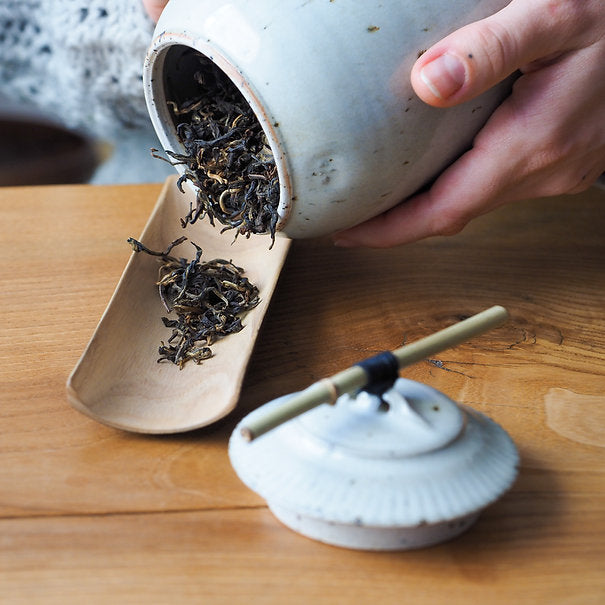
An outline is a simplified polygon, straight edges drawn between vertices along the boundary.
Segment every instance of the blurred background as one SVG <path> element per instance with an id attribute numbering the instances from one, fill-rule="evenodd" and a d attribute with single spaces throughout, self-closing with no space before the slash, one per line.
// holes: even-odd
<path id="1" fill-rule="evenodd" d="M 151 156 L 150 149 L 160 147 L 145 106 L 142 77 L 144 57 L 153 35 L 154 24 L 144 12 L 141 0 L 52 0 L 27 1 L 0 0 L 0 186 L 72 183 L 127 183 L 160 182 L 175 171 L 170 165 Z"/>

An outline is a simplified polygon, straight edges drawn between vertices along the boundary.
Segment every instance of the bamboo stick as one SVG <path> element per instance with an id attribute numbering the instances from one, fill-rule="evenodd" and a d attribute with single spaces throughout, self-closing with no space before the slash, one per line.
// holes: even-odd
<path id="1" fill-rule="evenodd" d="M 323 403 L 334 403 L 341 394 L 353 392 L 368 385 L 368 376 L 365 370 L 359 366 L 352 366 L 330 377 L 321 380 L 312 384 L 304 390 L 294 395 L 280 406 L 268 411 L 241 428 L 241 435 L 245 440 L 250 441 L 289 420 Z M 445 349 L 452 347 L 503 323 L 508 319 L 508 312 L 503 306 L 495 306 L 413 343 L 392 351 L 397 360 L 400 369 L 413 364 Z"/>

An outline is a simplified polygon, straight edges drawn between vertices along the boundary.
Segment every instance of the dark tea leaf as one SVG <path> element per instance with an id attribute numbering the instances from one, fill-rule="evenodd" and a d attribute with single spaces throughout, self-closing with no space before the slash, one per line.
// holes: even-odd
<path id="1" fill-rule="evenodd" d="M 191 261 L 169 255 L 173 248 L 185 241 L 186 237 L 181 237 L 170 244 L 164 252 L 150 250 L 132 237 L 127 240 L 135 252 L 142 252 L 158 257 L 160 261 L 158 280 L 159 296 L 165 308 L 176 315 L 175 319 L 162 317 L 163 324 L 172 330 L 171 336 L 159 345 L 159 362 L 169 361 L 181 367 L 191 359 L 198 364 L 212 356 L 211 345 L 219 339 L 242 330 L 241 314 L 259 304 L 259 291 L 243 274 L 243 270 L 230 261 L 219 259 L 201 262 L 202 249 L 192 242 L 196 250 L 195 258 Z"/>
<path id="2" fill-rule="evenodd" d="M 213 225 L 215 220 L 225 227 L 223 231 L 231 229 L 249 238 L 250 234 L 270 233 L 273 244 L 278 216 L 279 182 L 275 160 L 262 127 L 250 106 L 235 85 L 215 64 L 199 53 L 193 51 L 199 60 L 199 69 L 192 75 L 197 85 L 197 93 L 191 98 L 167 102 L 172 111 L 177 135 L 183 146 L 184 153 L 166 151 L 170 163 L 184 166 L 184 171 L 177 184 L 181 191 L 184 182 L 189 181 L 196 187 L 196 201 L 182 221 L 183 227 L 206 216 Z"/>

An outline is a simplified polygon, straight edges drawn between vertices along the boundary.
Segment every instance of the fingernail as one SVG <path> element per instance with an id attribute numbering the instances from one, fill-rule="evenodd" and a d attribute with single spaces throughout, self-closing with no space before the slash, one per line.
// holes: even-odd
<path id="1" fill-rule="evenodd" d="M 459 90 L 465 82 L 466 74 L 465 68 L 461 61 L 456 57 L 446 53 L 427 64 L 420 70 L 420 78 L 427 86 L 436 97 L 443 100 L 447 99 Z"/>

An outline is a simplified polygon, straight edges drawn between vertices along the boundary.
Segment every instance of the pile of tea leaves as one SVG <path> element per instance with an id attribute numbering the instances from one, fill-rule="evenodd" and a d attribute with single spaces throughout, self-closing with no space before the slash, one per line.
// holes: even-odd
<path id="1" fill-rule="evenodd" d="M 241 315 L 259 303 L 259 290 L 243 274 L 243 270 L 227 260 L 217 259 L 201 263 L 202 249 L 191 241 L 196 250 L 195 258 L 191 261 L 169 255 L 173 248 L 187 240 L 186 236 L 173 241 L 164 252 L 151 250 L 132 237 L 127 240 L 135 252 L 143 252 L 159 258 L 160 264 L 157 284 L 161 301 L 168 312 L 174 312 L 176 319 L 162 317 L 162 323 L 173 331 L 167 342 L 160 342 L 158 362 L 168 361 L 182 368 L 186 362 L 193 361 L 198 364 L 214 355 L 210 346 L 224 336 L 241 331 L 243 327 Z"/>
<path id="2" fill-rule="evenodd" d="M 179 102 L 169 101 L 178 137 L 186 153 L 164 152 L 171 158 L 170 163 L 184 165 L 184 172 L 177 182 L 181 192 L 184 181 L 190 181 L 197 190 L 195 204 L 191 204 L 189 212 L 181 221 L 183 227 L 207 216 L 213 226 L 215 220 L 225 226 L 223 230 L 236 229 L 236 235 L 270 233 L 273 244 L 278 216 L 279 182 L 275 160 L 262 127 L 247 101 L 227 76 L 208 59 L 196 52 L 200 63 L 199 70 L 194 73 L 193 78 L 199 87 L 193 97 Z"/>

